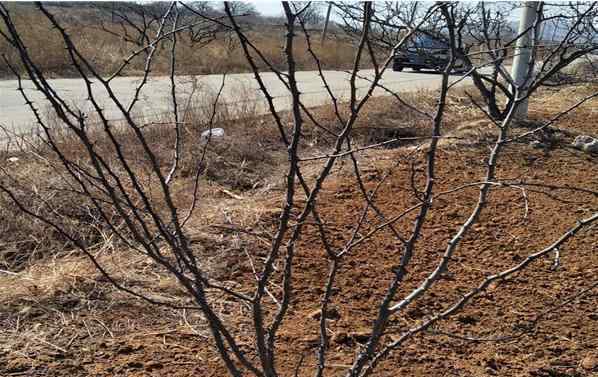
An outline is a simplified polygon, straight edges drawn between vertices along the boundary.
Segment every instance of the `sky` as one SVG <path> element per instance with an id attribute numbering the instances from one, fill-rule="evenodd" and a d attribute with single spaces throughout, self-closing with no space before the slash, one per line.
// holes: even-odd
<path id="1" fill-rule="evenodd" d="M 248 1 L 254 4 L 256 8 L 262 15 L 267 16 L 279 16 L 283 15 L 282 7 L 280 1 L 268 0 L 252 0 Z M 512 17 L 514 19 L 518 19 L 521 12 L 520 9 L 516 9 Z"/>
<path id="2" fill-rule="evenodd" d="M 262 15 L 269 16 L 277 16 L 282 15 L 282 7 L 280 1 L 273 1 L 266 0 L 262 1 L 252 1 L 256 8 Z"/>

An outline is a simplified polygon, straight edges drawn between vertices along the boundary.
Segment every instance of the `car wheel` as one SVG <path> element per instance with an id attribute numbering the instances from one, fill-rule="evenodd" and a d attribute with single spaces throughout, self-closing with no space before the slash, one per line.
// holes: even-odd
<path id="1" fill-rule="evenodd" d="M 463 60 L 458 60 L 455 65 L 457 66 L 453 69 L 453 71 L 454 73 L 459 74 L 463 74 L 468 72 L 472 67 L 464 62 Z"/>
<path id="2" fill-rule="evenodd" d="M 454 70 L 456 74 L 457 73 L 460 74 L 464 74 L 470 71 L 472 67 L 470 66 L 463 66 Z"/>
<path id="3" fill-rule="evenodd" d="M 399 72 L 403 70 L 403 67 L 400 65 L 396 64 L 394 65 L 393 66 L 393 71 Z"/>
<path id="4" fill-rule="evenodd" d="M 461 67 L 461 73 L 465 74 L 466 73 L 470 71 L 471 71 L 472 66 L 468 65 L 463 65 L 465 66 Z"/>
<path id="5" fill-rule="evenodd" d="M 421 69 L 422 68 L 416 67 L 411 68 L 413 69 L 413 71 L 419 72 Z"/>

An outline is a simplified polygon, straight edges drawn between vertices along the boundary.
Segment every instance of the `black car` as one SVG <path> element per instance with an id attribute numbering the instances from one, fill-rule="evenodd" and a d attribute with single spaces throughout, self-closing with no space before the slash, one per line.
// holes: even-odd
<path id="1" fill-rule="evenodd" d="M 439 72 L 444 70 L 449 62 L 449 45 L 443 41 L 432 37 L 426 34 L 418 33 L 409 39 L 402 49 L 395 54 L 393 61 L 393 71 L 401 71 L 405 68 L 410 68 L 416 71 L 423 69 L 431 69 Z M 457 60 L 454 65 L 453 71 L 458 72 L 465 72 L 470 69 L 463 61 Z"/>

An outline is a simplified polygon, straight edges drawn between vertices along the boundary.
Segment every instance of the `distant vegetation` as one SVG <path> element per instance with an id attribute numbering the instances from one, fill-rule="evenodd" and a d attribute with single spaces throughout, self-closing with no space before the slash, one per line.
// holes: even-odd
<path id="1" fill-rule="evenodd" d="M 140 19 L 153 33 L 159 26 L 159 14 L 164 3 L 141 4 L 133 3 L 108 3 L 79 2 L 75 3 L 47 3 L 48 9 L 64 26 L 83 56 L 91 57 L 95 70 L 105 75 L 113 73 L 128 56 L 147 45 L 133 25 L 137 26 Z M 223 28 L 203 25 L 198 15 L 183 9 L 179 17 L 196 17 L 198 26 L 177 35 L 177 42 L 182 48 L 177 49 L 178 74 L 202 74 L 247 72 L 249 68 L 238 41 Z M 58 31 L 49 32 L 49 21 L 30 3 L 6 4 L 23 39 L 35 61 L 49 77 L 65 77 L 76 76 Z M 242 20 L 251 29 L 248 33 L 255 45 L 276 69 L 284 69 L 285 62 L 282 50 L 284 46 L 284 21 L 280 18 L 260 16 L 251 5 L 239 3 L 238 10 Z M 312 38 L 312 48 L 319 58 L 324 69 L 342 69 L 351 67 L 354 51 L 354 43 L 333 24 L 325 44 L 321 44 L 321 15 L 310 13 L 310 19 L 306 21 L 306 27 Z M 158 46 L 151 73 L 155 75 L 165 75 L 169 73 L 170 58 L 165 44 Z M 316 69 L 315 63 L 308 52 L 305 38 L 300 38 L 295 45 L 298 68 L 302 70 Z M 0 56 L 4 56 L 10 64 L 24 74 L 15 50 L 4 39 L 0 37 Z M 146 55 L 139 54 L 121 75 L 138 75 L 142 73 Z M 193 8 L 210 17 L 223 19 L 222 12 L 205 4 L 192 4 Z M 10 67 L 3 62 L 0 66 L 0 77 L 7 78 L 11 76 Z M 260 69 L 269 70 L 261 61 Z"/>

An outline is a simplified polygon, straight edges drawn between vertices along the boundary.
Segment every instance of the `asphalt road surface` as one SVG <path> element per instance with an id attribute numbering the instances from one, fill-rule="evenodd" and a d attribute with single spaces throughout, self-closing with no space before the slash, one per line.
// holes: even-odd
<path id="1" fill-rule="evenodd" d="M 19 133 L 24 133 L 36 128 L 33 114 L 18 91 L 16 80 L 1 80 L 0 85 L 0 125 Z M 257 111 L 266 112 L 265 101 L 252 74 L 231 74 L 226 76 L 220 101 L 232 107 L 240 107 L 244 104 L 257 107 Z M 133 112 L 135 116 L 143 116 L 152 119 L 168 112 L 172 107 L 170 96 L 170 81 L 168 77 L 152 77 L 144 87 Z M 201 97 L 214 98 L 223 80 L 223 75 L 204 75 L 202 76 L 178 76 L 176 80 L 178 105 L 184 108 L 191 93 L 195 104 L 207 104 Z M 389 70 L 384 74 L 381 84 L 390 89 L 399 93 L 411 92 L 420 89 L 434 89 L 439 88 L 442 76 L 438 73 L 405 71 L 395 72 Z M 79 79 L 55 79 L 48 81 L 63 99 L 85 113 L 92 115 L 91 103 L 87 99 L 87 91 L 83 81 Z M 316 71 L 305 71 L 296 73 L 304 104 L 309 107 L 327 103 L 330 99 Z M 284 86 L 273 73 L 263 73 L 262 77 L 274 99 L 277 110 L 285 110 L 290 108 L 290 97 Z M 111 83 L 111 87 L 117 98 L 128 105 L 134 95 L 136 86 L 141 82 L 141 77 L 123 77 L 114 79 Z M 324 76 L 327 80 L 334 94 L 341 99 L 349 99 L 349 74 L 341 71 L 325 71 Z M 108 119 L 123 119 L 122 114 L 109 98 L 105 89 L 98 82 L 92 85 L 95 97 L 102 106 Z M 24 81 L 23 85 L 26 93 L 43 115 L 48 113 L 49 105 L 40 92 L 36 91 L 30 81 Z M 362 78 L 357 80 L 358 96 L 364 94 L 369 84 L 367 78 L 373 77 L 373 70 L 364 70 L 359 73 Z M 387 91 L 377 87 L 374 96 L 388 95 Z M 458 85 L 468 84 L 470 79 L 464 79 Z M 461 76 L 451 76 L 452 81 L 459 80 Z"/>

